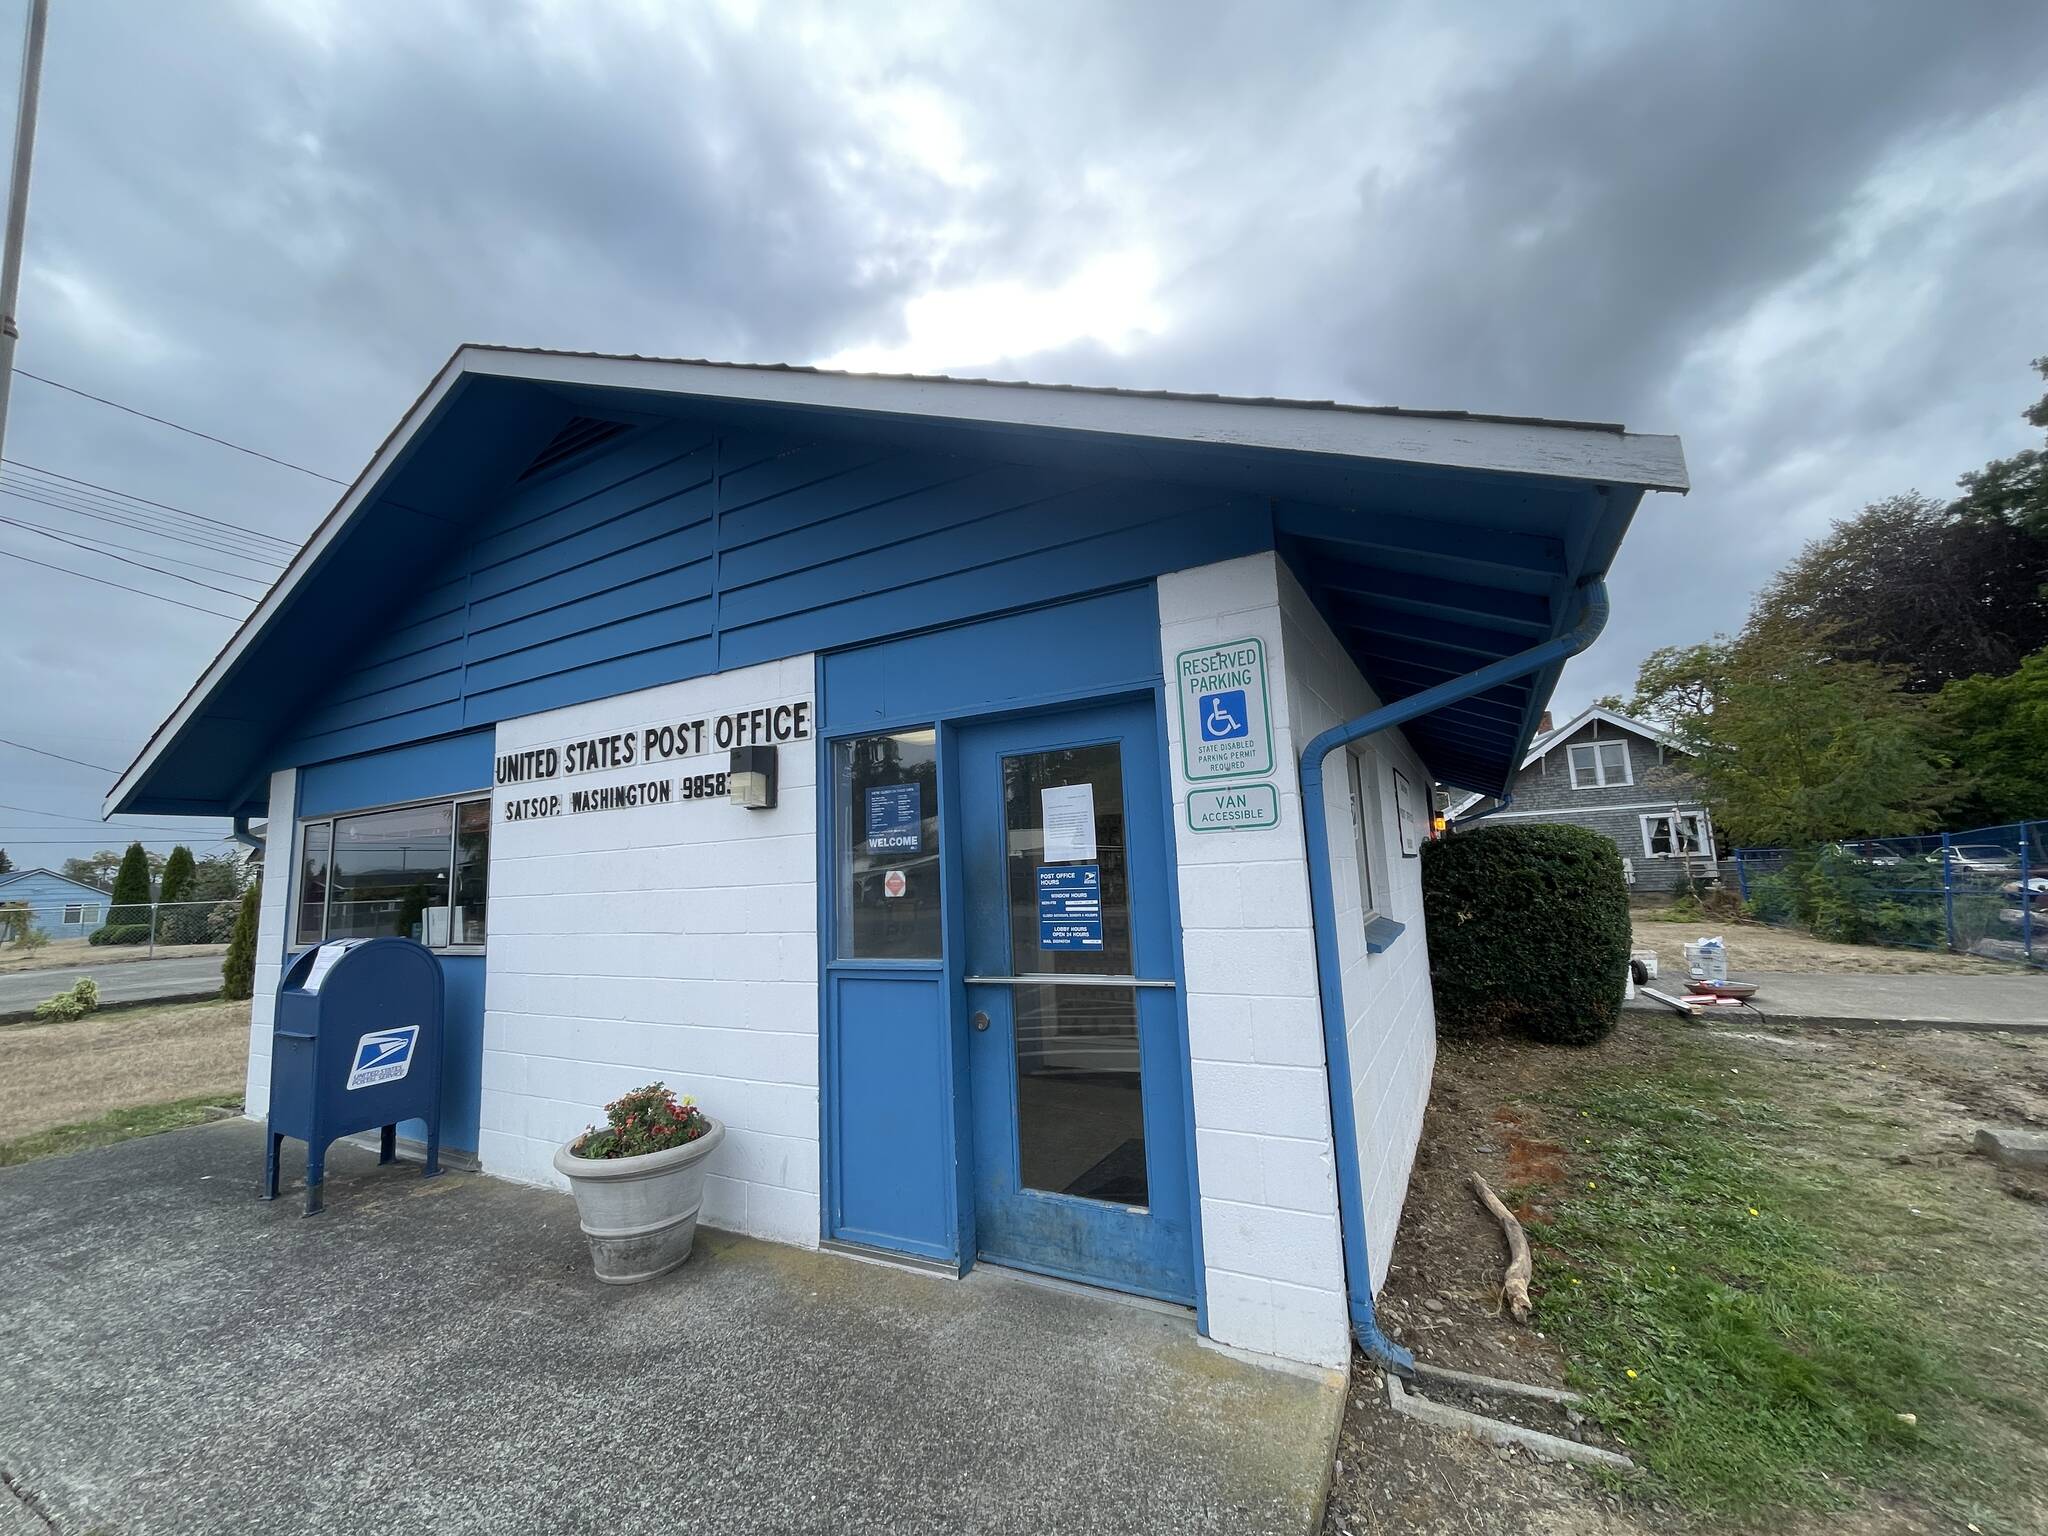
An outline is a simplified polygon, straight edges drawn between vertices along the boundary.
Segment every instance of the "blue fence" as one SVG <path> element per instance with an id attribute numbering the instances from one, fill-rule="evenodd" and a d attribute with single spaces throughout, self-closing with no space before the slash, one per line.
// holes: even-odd
<path id="1" fill-rule="evenodd" d="M 1809 848 L 1737 848 L 1733 855 L 1738 887 L 1748 914 L 1766 922 L 1806 928 L 1819 937 L 1846 942 L 1947 950 L 2048 966 L 2048 821 L 2033 822 L 1918 837 L 1861 839 Z"/>

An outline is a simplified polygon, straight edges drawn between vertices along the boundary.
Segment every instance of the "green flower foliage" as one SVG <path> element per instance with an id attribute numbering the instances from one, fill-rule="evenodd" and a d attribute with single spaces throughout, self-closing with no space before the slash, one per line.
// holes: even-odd
<path id="1" fill-rule="evenodd" d="M 698 1139 L 711 1129 L 710 1121 L 688 1096 L 680 1099 L 660 1081 L 633 1091 L 607 1105 L 607 1125 L 588 1129 L 570 1145 L 572 1155 L 585 1158 L 624 1158 L 672 1149 Z"/>

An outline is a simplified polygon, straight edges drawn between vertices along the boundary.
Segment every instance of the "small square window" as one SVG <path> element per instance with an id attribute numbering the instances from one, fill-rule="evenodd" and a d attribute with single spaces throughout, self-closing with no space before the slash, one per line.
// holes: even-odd
<path id="1" fill-rule="evenodd" d="M 1626 786 L 1633 783 L 1631 762 L 1626 742 L 1621 741 L 1599 741 L 1575 744 L 1567 750 L 1572 786 L 1576 789 L 1600 787 Z"/>

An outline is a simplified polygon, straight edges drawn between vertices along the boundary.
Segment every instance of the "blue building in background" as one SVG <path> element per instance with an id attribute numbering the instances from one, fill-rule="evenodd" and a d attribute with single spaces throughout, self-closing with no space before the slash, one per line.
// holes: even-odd
<path id="1" fill-rule="evenodd" d="M 109 892 L 42 867 L 0 874 L 0 908 L 24 903 L 30 910 L 33 925 L 55 940 L 85 937 L 105 922 L 110 898 Z"/>
<path id="2" fill-rule="evenodd" d="M 1499 795 L 1513 782 L 1565 660 L 1605 622 L 1604 578 L 1644 492 L 1686 488 L 1678 441 L 1607 424 L 465 346 L 431 383 L 279 581 L 113 788 L 106 811 L 269 819 L 246 1106 L 265 1112 L 276 984 L 290 954 L 335 939 L 406 934 L 435 950 L 445 975 L 443 1149 L 507 1179 L 556 1183 L 551 1154 L 626 1090 L 660 1077 L 727 1126 L 705 1186 L 703 1221 L 773 1240 L 901 1255 L 957 1273 L 991 1263 L 1162 1299 L 1220 1342 L 1333 1367 L 1367 1341 L 1420 1130 L 1435 1046 L 1418 865 L 1434 781 Z"/>

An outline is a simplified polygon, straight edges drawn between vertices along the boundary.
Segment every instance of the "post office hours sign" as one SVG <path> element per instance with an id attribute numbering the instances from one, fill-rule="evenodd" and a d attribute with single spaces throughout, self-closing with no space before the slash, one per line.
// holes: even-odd
<path id="1" fill-rule="evenodd" d="M 1267 676 L 1263 644 L 1256 636 L 1179 653 L 1175 665 L 1185 774 L 1191 781 L 1266 774 L 1273 771 L 1273 743 L 1268 704 Z"/>

